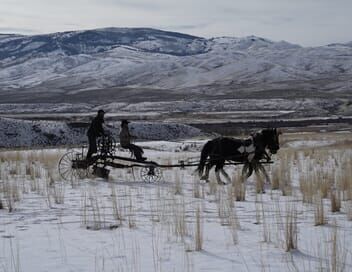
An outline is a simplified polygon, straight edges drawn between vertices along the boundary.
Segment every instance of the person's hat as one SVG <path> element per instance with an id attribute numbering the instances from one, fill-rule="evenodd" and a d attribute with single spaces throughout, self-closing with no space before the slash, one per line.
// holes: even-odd
<path id="1" fill-rule="evenodd" d="M 105 114 L 105 111 L 101 109 L 99 111 L 98 109 L 98 114 Z"/>
<path id="2" fill-rule="evenodd" d="M 131 123 L 127 120 L 125 119 L 121 121 L 121 125 L 127 124 Z"/>

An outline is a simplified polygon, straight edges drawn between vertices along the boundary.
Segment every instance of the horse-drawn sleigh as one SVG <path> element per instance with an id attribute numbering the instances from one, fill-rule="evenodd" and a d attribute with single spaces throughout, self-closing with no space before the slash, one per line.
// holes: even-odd
<path id="1" fill-rule="evenodd" d="M 165 165 L 149 160 L 142 161 L 122 156 L 118 156 L 117 152 L 118 148 L 116 143 L 112 137 L 102 137 L 98 143 L 98 153 L 87 160 L 83 147 L 81 151 L 72 150 L 63 155 L 59 162 L 59 172 L 62 178 L 66 180 L 79 179 L 85 178 L 91 175 L 104 178 L 108 178 L 110 172 L 109 168 L 117 168 L 121 169 L 132 168 L 140 168 L 140 178 L 145 182 L 157 182 L 162 180 L 162 168 L 174 168 L 197 167 L 198 172 L 202 179 L 208 181 L 209 173 L 210 169 L 214 166 L 217 180 L 219 184 L 225 184 L 220 177 L 220 172 L 230 183 L 230 178 L 223 168 L 226 165 L 243 165 L 242 173 L 247 178 L 254 172 L 262 171 L 268 179 L 265 169 L 262 164 L 271 163 L 271 154 L 276 154 L 279 148 L 279 132 L 275 129 L 264 129 L 254 134 L 250 137 L 246 139 L 240 139 L 221 137 L 215 139 L 207 142 L 202 149 L 199 161 L 193 161 L 181 160 L 177 164 Z"/>

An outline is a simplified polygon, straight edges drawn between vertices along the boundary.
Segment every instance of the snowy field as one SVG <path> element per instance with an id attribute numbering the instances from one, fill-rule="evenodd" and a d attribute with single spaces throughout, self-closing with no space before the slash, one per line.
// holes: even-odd
<path id="1" fill-rule="evenodd" d="M 334 133 L 282 134 L 280 152 L 273 157 L 274 165 L 265 165 L 271 177 L 271 185 L 262 183 L 262 177 L 252 177 L 242 185 L 240 177 L 240 167 L 227 166 L 226 171 L 233 176 L 233 183 L 223 186 L 216 184 L 214 176 L 209 184 L 202 183 L 194 173 L 195 168 L 182 169 L 164 169 L 162 182 L 148 184 L 141 181 L 138 170 L 112 170 L 108 181 L 91 178 L 82 180 L 62 181 L 57 172 L 58 159 L 68 150 L 60 149 L 9 151 L 0 151 L 0 271 L 225 271 L 352 271 L 351 251 L 352 247 L 352 145 L 349 132 Z M 198 159 L 200 150 L 205 141 L 187 141 L 178 142 L 142 142 L 148 158 L 163 164 L 177 163 L 180 158 Z M 256 193 L 265 187 L 266 194 Z M 119 154 L 129 156 L 128 152 Z"/>

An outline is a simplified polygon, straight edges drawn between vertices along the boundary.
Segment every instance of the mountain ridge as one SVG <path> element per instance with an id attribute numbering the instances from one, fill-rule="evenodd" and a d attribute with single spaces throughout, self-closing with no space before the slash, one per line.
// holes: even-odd
<path id="1" fill-rule="evenodd" d="M 284 41 L 274 41 L 256 36 L 238 37 L 216 37 L 208 39 L 180 33 L 147 28 L 103 28 L 90 30 L 72 31 L 28 36 L 12 34 L 0 35 L 0 94 L 14 90 L 23 93 L 29 90 L 49 96 L 58 91 L 68 95 L 78 91 L 93 90 L 103 90 L 107 88 L 149 88 L 157 90 L 181 90 L 195 92 L 217 92 L 232 95 L 239 91 L 252 91 L 285 89 L 314 90 L 345 92 L 351 91 L 352 59 L 352 43 L 330 45 L 315 47 L 304 47 Z"/>

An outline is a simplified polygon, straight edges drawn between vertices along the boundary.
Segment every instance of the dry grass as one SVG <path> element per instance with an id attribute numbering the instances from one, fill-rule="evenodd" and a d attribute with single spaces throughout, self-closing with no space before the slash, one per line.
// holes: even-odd
<path id="1" fill-rule="evenodd" d="M 346 204 L 347 216 L 347 220 L 352 221 L 352 201 L 348 201 Z"/>
<path id="2" fill-rule="evenodd" d="M 233 174 L 233 179 L 231 189 L 232 189 L 231 191 L 236 201 L 245 201 L 246 197 L 246 185 L 245 180 L 241 173 L 238 170 L 234 176 Z"/>
<path id="3" fill-rule="evenodd" d="M 293 153 L 290 151 L 285 150 L 285 152 L 280 152 L 279 155 L 278 162 L 274 168 L 271 175 L 274 183 L 272 185 L 272 189 L 277 189 L 281 190 L 283 196 L 289 196 L 292 194 L 291 179 L 291 171 L 292 165 L 290 164 L 294 161 L 293 158 Z"/>
<path id="4" fill-rule="evenodd" d="M 184 198 L 179 199 L 175 198 L 174 197 L 173 204 L 173 231 L 175 236 L 183 241 L 185 237 L 188 233 L 188 228 L 186 220 L 186 211 Z"/>
<path id="5" fill-rule="evenodd" d="M 315 226 L 323 225 L 326 224 L 326 220 L 324 210 L 324 206 L 322 197 L 319 192 L 314 198 L 315 207 L 314 216 L 314 222 Z"/>
<path id="6" fill-rule="evenodd" d="M 195 237 L 194 235 L 195 243 L 195 250 L 197 251 L 201 251 L 203 248 L 203 231 L 202 222 L 201 220 L 202 216 L 199 206 L 196 211 L 196 217 L 195 215 L 196 220 L 195 229 Z"/>
<path id="7" fill-rule="evenodd" d="M 298 235 L 297 218 L 297 212 L 294 207 L 293 205 L 289 205 L 286 207 L 285 224 L 285 249 L 287 252 L 297 248 Z"/>
<path id="8" fill-rule="evenodd" d="M 169 242 L 174 243 L 181 241 L 186 251 L 185 258 L 189 258 L 194 250 L 199 251 L 204 249 L 204 233 L 209 223 L 215 223 L 210 227 L 218 227 L 222 233 L 226 233 L 226 246 L 242 246 L 247 242 L 240 239 L 243 230 L 248 231 L 247 224 L 256 229 L 255 235 L 268 246 L 278 240 L 280 244 L 275 246 L 287 252 L 297 248 L 299 235 L 298 228 L 307 222 L 313 227 L 313 212 L 315 226 L 323 225 L 340 215 L 332 213 L 340 211 L 346 214 L 348 219 L 352 221 L 352 188 L 351 181 L 352 171 L 350 154 L 346 151 L 352 146 L 335 145 L 333 150 L 325 148 L 304 148 L 293 151 L 289 148 L 281 149 L 271 168 L 272 190 L 281 189 L 267 194 L 259 194 L 263 189 L 263 180 L 257 177 L 255 186 L 251 181 L 245 184 L 237 168 L 232 181 L 232 185 L 221 186 L 214 182 L 204 184 L 194 177 L 190 180 L 190 172 L 183 173 L 172 169 L 165 184 L 147 187 L 129 184 L 123 193 L 116 183 L 107 184 L 108 192 L 87 191 L 91 184 L 86 187 L 79 185 L 82 191 L 80 212 L 82 227 L 99 230 L 106 228 L 109 222 L 108 218 L 118 226 L 130 232 L 145 228 L 140 222 L 151 222 L 153 261 L 155 271 L 163 271 L 162 260 L 163 243 Z M 52 207 L 65 203 L 65 196 L 67 189 L 55 172 L 50 172 L 50 158 L 48 165 L 45 161 L 46 156 L 39 152 L 31 154 L 12 153 L 14 161 L 9 164 L 5 162 L 0 163 L 0 205 L 12 212 L 16 211 L 16 206 L 26 193 L 35 193 L 47 198 L 48 206 Z M 336 230 L 329 238 L 329 271 L 342 271 L 345 255 L 344 248 L 339 241 L 340 234 Z M 137 242 L 132 247 L 132 269 L 140 272 L 139 257 L 139 246 Z M 283 210 L 270 210 L 267 202 L 276 199 Z M 303 201 L 304 214 L 298 214 L 296 205 L 302 205 L 297 201 Z M 140 206 L 147 191 L 150 205 Z M 131 175 L 118 173 L 125 182 Z M 191 261 L 187 259 L 185 267 L 189 269 Z M 162 240 L 163 230 L 167 239 Z M 299 242 L 299 248 L 303 248 L 303 243 Z M 247 197 L 247 202 L 239 203 L 235 201 L 245 201 Z M 249 206 L 250 212 L 245 214 Z M 253 222 L 261 225 L 253 226 Z M 254 196 L 257 200 L 253 204 Z M 318 227 L 313 229 L 322 230 Z"/>
<path id="9" fill-rule="evenodd" d="M 335 190 L 334 190 L 330 192 L 331 208 L 331 212 L 340 212 L 341 208 L 341 195 L 339 191 Z"/>

